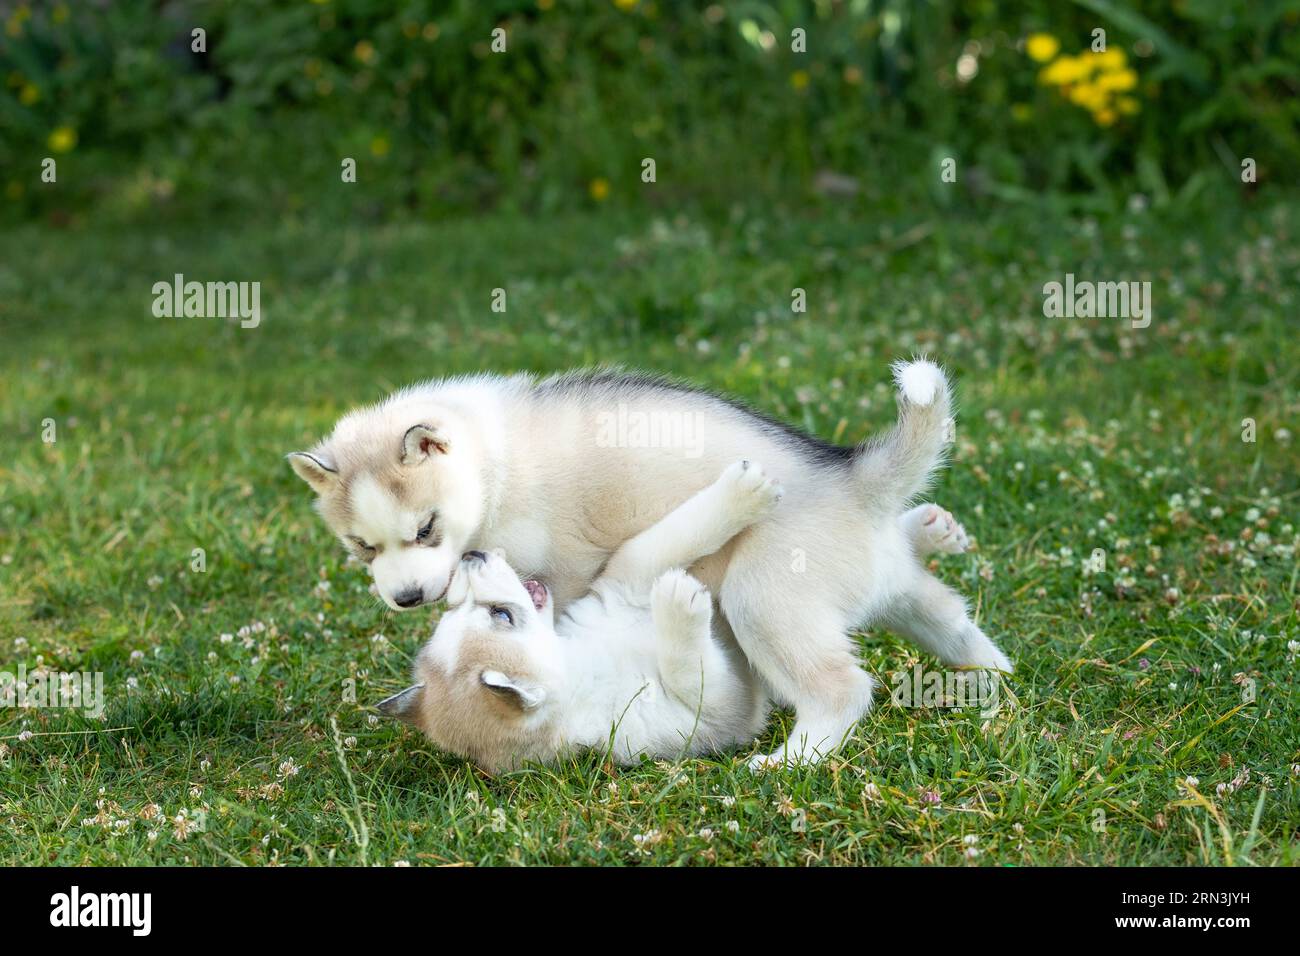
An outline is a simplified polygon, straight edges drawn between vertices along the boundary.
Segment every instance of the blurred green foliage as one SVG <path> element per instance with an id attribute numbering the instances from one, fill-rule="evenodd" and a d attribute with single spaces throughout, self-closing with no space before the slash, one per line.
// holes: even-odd
<path id="1" fill-rule="evenodd" d="M 875 203 L 1010 201 L 1050 193 L 1107 205 L 1139 189 L 1159 204 L 1208 187 L 1241 188 L 1241 160 L 1252 157 L 1261 183 L 1300 167 L 1300 0 L 1080 0 L 1050 4 L 1011 0 L 750 0 L 714 5 L 674 0 L 178 0 L 167 3 L 84 1 L 5 5 L 0 53 L 0 216 L 69 219 L 88 213 L 129 218 L 193 214 L 282 215 L 321 209 L 381 219 L 411 209 L 427 215 L 492 207 L 545 212 L 583 203 L 729 203 L 745 196 L 808 193 Z M 1043 33 L 1059 44 L 1062 57 L 1088 51 L 1098 27 L 1136 75 L 1126 116 L 1080 109 L 1079 91 L 1047 85 L 1025 39 Z M 957 190 L 942 188 L 939 168 L 948 156 L 957 159 Z M 644 158 L 656 160 L 657 186 L 646 190 L 640 177 Z M 341 184 L 343 158 L 356 159 L 358 186 Z M 40 181 L 45 157 L 58 161 L 58 185 Z M 506 52 L 493 52 L 493 30 L 503 29 Z M 806 32 L 806 53 L 793 50 L 796 29 Z M 194 30 L 202 28 L 205 50 L 195 51 Z"/>

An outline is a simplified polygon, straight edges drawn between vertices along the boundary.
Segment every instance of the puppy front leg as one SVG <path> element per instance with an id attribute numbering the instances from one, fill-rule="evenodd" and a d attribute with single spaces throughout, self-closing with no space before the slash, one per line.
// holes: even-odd
<path id="1" fill-rule="evenodd" d="M 783 493 L 781 486 L 767 477 L 760 464 L 742 460 L 729 466 L 714 483 L 693 496 L 658 522 L 625 543 L 611 558 L 602 576 L 642 593 L 668 569 L 687 567 L 724 546 L 731 538 L 771 512 Z"/>
<path id="2" fill-rule="evenodd" d="M 730 668 L 724 654 L 711 635 L 712 599 L 708 588 L 683 570 L 675 569 L 666 572 L 655 581 L 651 595 L 651 609 L 656 642 L 657 660 L 665 691 L 693 709 L 711 713 L 720 699 L 724 700 L 731 690 Z"/>

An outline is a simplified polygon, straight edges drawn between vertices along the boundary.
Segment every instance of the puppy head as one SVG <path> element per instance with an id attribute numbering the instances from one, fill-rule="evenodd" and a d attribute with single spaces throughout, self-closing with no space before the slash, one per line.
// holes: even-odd
<path id="1" fill-rule="evenodd" d="M 414 685 L 378 704 L 380 711 L 414 725 L 442 749 L 469 757 L 491 772 L 515 766 L 527 759 L 545 760 L 557 753 L 559 713 L 564 692 L 559 639 L 555 632 L 553 602 L 547 589 L 537 581 L 523 582 L 498 553 L 467 552 L 456 569 L 447 596 L 449 608 L 415 660 Z"/>
<path id="2" fill-rule="evenodd" d="M 446 590 L 458 557 L 473 539 L 483 519 L 485 491 L 482 474 L 482 452 L 474 435 L 454 414 L 434 408 L 389 403 L 351 413 L 339 422 L 332 435 L 311 452 L 294 452 L 287 457 L 295 472 L 318 493 L 317 510 L 347 549 L 370 567 L 379 595 L 391 609 L 400 610 L 438 601 Z"/>

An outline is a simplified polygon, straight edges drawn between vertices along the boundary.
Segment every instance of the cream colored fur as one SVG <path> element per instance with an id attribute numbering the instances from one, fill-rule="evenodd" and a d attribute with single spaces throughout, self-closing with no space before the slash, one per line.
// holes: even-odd
<path id="1" fill-rule="evenodd" d="M 761 460 L 786 488 L 777 513 L 693 565 L 690 573 L 713 592 L 728 631 L 772 698 L 797 709 L 790 740 L 773 754 L 755 758 L 754 766 L 814 759 L 836 748 L 872 702 L 872 679 L 859 667 L 850 630 L 868 623 L 885 624 L 951 664 L 1009 670 L 1010 662 L 968 617 L 963 599 L 923 569 L 899 518 L 942 461 L 951 394 L 940 368 L 925 360 L 898 365 L 900 421 L 891 432 L 855 451 L 833 449 L 707 393 L 618 375 L 572 376 L 538 382 L 527 376 L 479 376 L 418 385 L 344 417 L 316 450 L 289 456 L 294 469 L 318 492 L 320 513 L 345 544 L 371 562 L 377 589 L 391 607 L 440 599 L 464 550 L 499 549 L 522 575 L 546 581 L 560 610 L 587 592 L 614 551 L 711 482 L 728 463 L 741 459 Z M 639 416 L 686 422 L 693 441 L 678 446 L 608 438 L 611 416 Z M 421 544 L 418 536 L 436 510 L 435 533 Z M 361 541 L 375 550 L 358 552 Z"/>

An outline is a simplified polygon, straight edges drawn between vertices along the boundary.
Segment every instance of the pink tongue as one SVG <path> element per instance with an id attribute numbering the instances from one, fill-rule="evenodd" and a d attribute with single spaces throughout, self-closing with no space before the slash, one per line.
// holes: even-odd
<path id="1" fill-rule="evenodd" d="M 531 596 L 535 609 L 540 611 L 544 607 L 546 599 L 546 587 L 538 581 L 532 580 L 523 582 L 525 588 Z"/>

